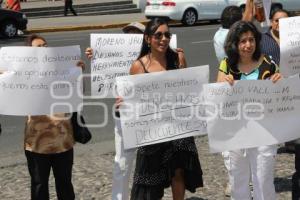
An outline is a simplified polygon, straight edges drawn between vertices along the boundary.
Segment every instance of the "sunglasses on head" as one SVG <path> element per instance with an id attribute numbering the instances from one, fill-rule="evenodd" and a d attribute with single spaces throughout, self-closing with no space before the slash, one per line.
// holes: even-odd
<path id="1" fill-rule="evenodd" d="M 163 38 L 164 35 L 166 37 L 164 38 L 170 39 L 172 35 L 170 32 L 157 32 L 153 34 L 153 35 L 155 39 L 159 39 L 159 40 Z"/>

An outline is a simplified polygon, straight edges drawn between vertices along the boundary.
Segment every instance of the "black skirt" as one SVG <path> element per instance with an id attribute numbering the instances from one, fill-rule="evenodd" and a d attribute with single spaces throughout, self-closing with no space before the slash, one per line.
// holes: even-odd
<path id="1" fill-rule="evenodd" d="M 141 147 L 137 150 L 136 166 L 134 176 L 133 185 L 131 193 L 131 200 L 157 200 L 162 198 L 164 194 L 164 189 L 170 186 L 172 179 L 175 175 L 175 169 L 182 169 L 184 174 L 185 188 L 191 192 L 195 192 L 196 188 L 203 186 L 202 172 L 195 143 L 193 137 L 188 138 L 175 140 L 174 141 Z"/>

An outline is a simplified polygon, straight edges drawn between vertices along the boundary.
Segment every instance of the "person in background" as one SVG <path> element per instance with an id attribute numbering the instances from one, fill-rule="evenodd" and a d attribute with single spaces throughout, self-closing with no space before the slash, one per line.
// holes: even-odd
<path id="1" fill-rule="evenodd" d="M 243 16 L 241 8 L 237 6 L 227 6 L 223 11 L 221 15 L 221 21 L 220 19 L 221 25 L 221 26 L 215 34 L 214 37 L 213 42 L 214 40 L 214 47 L 216 55 L 217 58 L 219 63 L 226 57 L 227 57 L 225 53 L 224 46 L 225 41 L 230 27 L 236 22 L 242 19 Z"/>
<path id="2" fill-rule="evenodd" d="M 21 7 L 20 0 L 6 0 L 6 7 L 4 8 L 15 11 L 20 11 L 21 9 Z"/>
<path id="3" fill-rule="evenodd" d="M 217 82 L 228 82 L 232 85 L 234 84 L 234 80 L 263 80 L 270 79 L 275 82 L 281 79 L 278 67 L 274 61 L 268 56 L 261 54 L 260 47 L 261 34 L 251 22 L 239 21 L 232 25 L 228 34 L 225 45 L 225 51 L 228 57 L 223 60 L 220 64 L 219 72 Z M 277 151 L 277 145 L 271 145 L 269 146 L 261 146 L 256 148 L 252 148 L 229 151 L 229 159 L 231 165 L 229 171 L 230 175 L 231 195 L 231 200 L 252 200 L 249 183 L 252 178 L 253 190 L 253 200 L 272 200 L 276 199 L 276 196 L 274 184 L 274 174 L 275 158 Z"/>
<path id="4" fill-rule="evenodd" d="M 268 55 L 279 65 L 280 63 L 280 36 L 279 31 L 280 33 L 279 24 L 279 20 L 283 18 L 291 17 L 291 14 L 287 11 L 283 9 L 277 9 L 272 11 L 270 16 L 271 26 L 267 32 L 262 35 L 262 39 L 260 44 L 262 53 Z M 292 177 L 292 199 L 295 200 L 299 200 L 300 198 L 300 139 L 292 141 L 288 142 L 285 143 L 285 147 L 287 151 L 296 153 L 295 154 L 295 171 Z M 250 11 L 248 17 L 250 18 L 252 17 Z"/>
<path id="5" fill-rule="evenodd" d="M 122 132 L 120 118 L 120 114 L 117 108 L 116 110 L 115 117 L 114 116 L 115 122 L 115 126 L 114 130 L 115 134 L 115 152 L 113 176 L 112 187 L 112 200 L 128 200 L 129 196 L 129 181 L 134 159 L 135 159 L 135 149 L 131 149 L 125 150 L 124 147 L 124 142 L 122 136 Z M 138 22 L 133 22 L 123 27 L 123 33 L 130 34 L 143 34 L 145 27 L 144 25 Z M 92 59 L 93 55 L 93 51 L 92 48 L 88 47 L 85 52 L 88 59 Z M 122 100 L 119 98 L 116 99 L 116 104 L 119 104 Z"/>
<path id="6" fill-rule="evenodd" d="M 271 26 L 267 32 L 263 34 L 262 35 L 262 39 L 260 44 L 261 46 L 261 52 L 264 54 L 268 55 L 275 61 L 278 66 L 280 62 L 280 47 L 279 28 L 279 19 L 286 18 L 290 16 L 289 12 L 285 10 L 281 9 L 277 9 L 272 12 L 270 16 Z"/>
<path id="7" fill-rule="evenodd" d="M 269 28 L 268 25 L 267 20 L 263 21 L 264 22 L 260 22 L 256 19 L 255 6 L 255 0 L 246 0 L 245 9 L 243 15 L 243 20 L 245 21 L 252 22 L 261 33 L 265 33 L 268 29 Z"/>
<path id="8" fill-rule="evenodd" d="M 33 116 L 28 116 L 25 126 L 24 148 L 29 172 L 31 179 L 31 200 L 49 200 L 49 184 L 48 186 L 50 171 L 52 167 L 55 183 L 58 200 L 74 200 L 75 196 L 72 182 L 73 152 L 73 147 L 75 143 L 73 136 L 73 131 L 71 121 L 69 115 L 71 114 L 64 113 L 56 114 L 52 116 L 45 115 Z M 27 42 L 27 46 L 38 47 L 47 47 L 47 42 L 43 37 L 34 34 L 29 36 Z M 84 67 L 84 63 L 81 60 L 78 64 L 79 67 Z"/>
<path id="9" fill-rule="evenodd" d="M 156 200 L 161 199 L 164 195 L 164 189 L 171 186 L 174 200 L 183 200 L 185 195 L 185 189 L 195 193 L 196 188 L 203 186 L 202 172 L 195 143 L 193 137 L 189 137 L 168 142 L 140 147 L 138 148 L 137 153 L 136 164 L 131 195 L 131 200 Z M 161 71 L 175 70 L 186 67 L 184 55 L 180 52 L 173 51 L 169 46 L 171 35 L 167 21 L 157 18 L 148 23 L 145 30 L 141 52 L 137 60 L 132 65 L 130 71 L 130 75 L 149 73 Z"/>
<path id="10" fill-rule="evenodd" d="M 67 16 L 68 12 L 69 8 L 70 10 L 70 11 L 74 14 L 72 15 L 77 16 L 77 14 L 73 7 L 73 0 L 64 0 L 65 3 L 64 8 L 64 16 Z"/>
<path id="11" fill-rule="evenodd" d="M 270 16 L 271 23 L 271 27 L 270 28 L 267 32 L 262 35 L 261 48 L 263 53 L 273 58 L 275 62 L 279 65 L 280 63 L 280 47 L 279 20 L 283 18 L 286 18 L 291 16 L 289 12 L 285 10 L 281 9 L 277 9 L 272 12 Z M 288 142 L 285 143 L 285 147 L 287 151 L 296 153 L 295 154 L 295 171 L 292 177 L 292 199 L 295 200 L 299 200 L 300 198 L 300 139 L 292 141 Z"/>

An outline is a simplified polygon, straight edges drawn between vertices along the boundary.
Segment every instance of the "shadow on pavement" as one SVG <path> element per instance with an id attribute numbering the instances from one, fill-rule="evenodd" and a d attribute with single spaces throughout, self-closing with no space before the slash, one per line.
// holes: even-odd
<path id="1" fill-rule="evenodd" d="M 187 200 L 207 200 L 209 199 L 205 199 L 197 197 L 191 197 L 186 199 Z"/>
<path id="2" fill-rule="evenodd" d="M 279 148 L 278 147 L 277 153 L 280 154 L 286 153 L 289 154 L 294 154 L 294 151 L 290 149 L 288 149 L 284 146 L 283 146 Z"/>
<path id="3" fill-rule="evenodd" d="M 285 192 L 293 190 L 292 189 L 292 184 L 291 177 L 275 177 L 274 184 L 275 182 L 275 189 L 277 193 Z"/>

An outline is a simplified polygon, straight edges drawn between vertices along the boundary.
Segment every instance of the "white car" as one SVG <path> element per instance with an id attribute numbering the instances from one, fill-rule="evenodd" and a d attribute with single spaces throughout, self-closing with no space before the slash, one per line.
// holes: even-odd
<path id="1" fill-rule="evenodd" d="M 171 20 L 181 21 L 184 25 L 191 25 L 195 24 L 199 20 L 216 20 L 220 19 L 221 14 L 223 10 L 226 6 L 233 5 L 239 6 L 244 8 L 246 0 L 147 0 L 147 3 L 145 11 L 145 16 L 148 18 L 162 17 Z M 300 0 L 273 0 L 272 9 L 277 8 L 283 8 L 290 11 L 300 11 Z"/>

